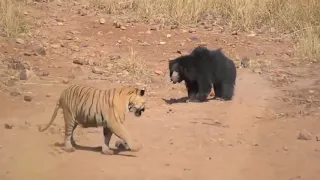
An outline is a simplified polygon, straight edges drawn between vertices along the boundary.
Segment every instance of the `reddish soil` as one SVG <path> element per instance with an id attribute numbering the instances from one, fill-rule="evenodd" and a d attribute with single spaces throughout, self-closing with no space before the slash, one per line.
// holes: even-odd
<path id="1" fill-rule="evenodd" d="M 298 179 L 314 180 L 320 177 L 320 144 L 317 140 L 317 134 L 320 133 L 319 104 L 320 74 L 317 70 L 318 65 L 313 61 L 300 61 L 295 55 L 291 40 L 273 38 L 272 34 L 258 34 L 252 37 L 243 32 L 233 35 L 229 31 L 220 32 L 217 27 L 210 31 L 199 28 L 193 33 L 179 29 L 164 29 L 146 32 L 150 26 L 140 23 L 124 23 L 126 30 L 114 27 L 113 22 L 109 16 L 93 15 L 81 16 L 77 12 L 81 5 L 62 1 L 56 2 L 32 4 L 26 8 L 27 18 L 31 25 L 31 33 L 23 36 L 24 44 L 19 44 L 14 40 L 0 39 L 1 66 L 0 123 L 0 180 L 10 180 L 100 179 L 167 180 L 181 179 L 188 180 L 200 179 L 205 180 L 219 179 L 230 180 L 294 180 Z M 146 86 L 147 92 L 148 108 L 141 118 L 137 118 L 128 113 L 126 125 L 136 140 L 144 144 L 143 150 L 136 152 L 124 152 L 113 156 L 103 155 L 94 149 L 103 143 L 102 128 L 85 129 L 79 128 L 75 131 L 76 143 L 85 147 L 72 153 L 63 152 L 56 144 L 63 142 L 63 122 L 61 113 L 48 131 L 41 133 L 37 131 L 38 125 L 48 124 L 60 92 L 69 85 L 74 83 L 89 84 L 103 88 L 128 85 Z M 206 43 L 211 48 L 223 48 L 224 53 L 239 63 L 237 58 L 247 56 L 252 62 L 250 68 L 239 68 L 235 96 L 231 102 L 213 101 L 203 103 L 178 103 L 168 104 L 166 100 L 182 98 L 187 95 L 183 84 L 174 85 L 167 81 L 167 60 L 178 56 L 177 50 L 188 52 L 200 43 Z M 115 60 L 110 60 L 110 56 L 120 55 L 124 59 L 128 53 L 131 46 L 145 60 L 150 71 L 150 76 L 134 80 L 121 70 L 109 67 Z M 8 64 L 20 64 L 31 67 L 34 75 L 27 80 L 19 80 L 19 69 L 8 68 Z M 46 54 L 36 56 L 31 53 L 41 43 L 45 48 Z M 76 58 L 89 61 L 88 65 L 79 65 L 72 62 Z M 91 72 L 94 67 L 106 72 L 102 74 Z M 106 19 L 105 25 L 98 22 L 101 16 Z M 306 140 L 297 139 L 297 135 L 299 131 Z M 31 101 L 23 100 L 26 95 L 33 97 Z M 167 44 L 158 45 L 161 40 Z M 114 136 L 111 143 L 116 142 Z"/>

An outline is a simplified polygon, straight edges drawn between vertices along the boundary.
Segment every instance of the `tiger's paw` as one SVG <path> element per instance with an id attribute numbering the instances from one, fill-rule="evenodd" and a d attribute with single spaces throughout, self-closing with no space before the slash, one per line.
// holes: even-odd
<path id="1" fill-rule="evenodd" d="M 75 148 L 71 146 L 66 146 L 62 148 L 64 151 L 70 153 L 75 151 Z"/>
<path id="2" fill-rule="evenodd" d="M 131 147 L 130 148 L 131 151 L 133 152 L 137 152 L 141 150 L 143 146 L 142 145 L 142 144 L 137 143 L 135 144 Z"/>
<path id="3" fill-rule="evenodd" d="M 114 151 L 109 149 L 107 146 L 102 146 L 102 150 L 101 153 L 107 155 L 113 155 L 114 153 Z"/>

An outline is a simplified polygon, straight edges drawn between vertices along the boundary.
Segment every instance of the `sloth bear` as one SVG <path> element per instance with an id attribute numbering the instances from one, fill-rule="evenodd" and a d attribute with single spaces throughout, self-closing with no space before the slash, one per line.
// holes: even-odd
<path id="1" fill-rule="evenodd" d="M 169 61 L 169 65 L 170 77 L 171 81 L 175 84 L 184 81 L 188 92 L 188 98 L 187 102 L 201 102 L 205 101 L 210 92 L 213 84 L 213 88 L 215 95 L 214 99 L 226 100 L 227 101 L 232 99 L 234 92 L 235 83 L 236 79 L 236 68 L 234 62 L 227 57 L 222 53 L 222 48 L 215 50 L 210 50 L 202 46 L 197 46 L 189 55 L 185 55 Z"/>

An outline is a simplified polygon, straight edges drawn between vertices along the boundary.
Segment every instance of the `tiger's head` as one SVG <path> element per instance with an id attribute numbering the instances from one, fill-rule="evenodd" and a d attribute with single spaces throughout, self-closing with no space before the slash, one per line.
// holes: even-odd
<path id="1" fill-rule="evenodd" d="M 141 89 L 134 88 L 134 91 L 129 92 L 128 95 L 130 96 L 129 98 L 128 109 L 130 112 L 134 112 L 135 116 L 137 117 L 141 116 L 142 112 L 146 111 L 145 110 L 145 100 L 144 98 L 145 90 Z"/>

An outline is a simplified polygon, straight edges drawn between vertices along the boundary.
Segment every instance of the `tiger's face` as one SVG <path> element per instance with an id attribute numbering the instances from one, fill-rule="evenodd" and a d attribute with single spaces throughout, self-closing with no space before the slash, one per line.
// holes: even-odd
<path id="1" fill-rule="evenodd" d="M 136 117 L 140 117 L 143 111 L 144 113 L 145 109 L 145 100 L 143 96 L 144 96 L 145 90 L 143 90 L 137 89 L 137 94 L 133 97 L 131 97 L 129 101 L 128 108 L 129 111 L 134 113 Z"/>

